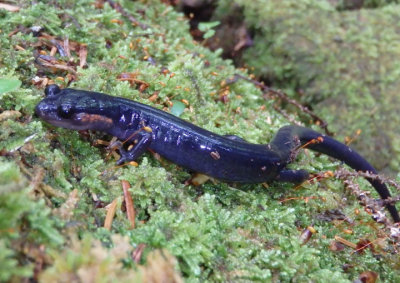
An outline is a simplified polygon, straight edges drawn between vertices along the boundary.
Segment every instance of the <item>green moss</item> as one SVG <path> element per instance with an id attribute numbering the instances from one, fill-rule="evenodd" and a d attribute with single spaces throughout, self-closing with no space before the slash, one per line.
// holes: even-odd
<path id="1" fill-rule="evenodd" d="M 26 178 L 21 173 L 17 165 L 13 162 L 9 162 L 0 157 L 0 217 L 0 259 L 2 263 L 0 267 L 0 281 L 6 281 L 13 277 L 18 278 L 32 276 L 34 266 L 30 264 L 21 264 L 20 257 L 24 254 L 23 247 L 34 246 L 41 244 L 45 244 L 49 246 L 56 246 L 63 243 L 63 239 L 58 230 L 53 216 L 50 215 L 50 210 L 45 204 L 43 200 L 34 200 L 29 194 L 30 189 L 26 186 L 28 185 Z M 26 262 L 26 259 L 21 261 Z"/>
<path id="2" fill-rule="evenodd" d="M 189 27 L 183 16 L 158 1 L 123 2 L 124 8 L 148 27 L 147 31 L 133 25 L 106 4 L 100 11 L 89 1 L 79 1 L 73 7 L 68 0 L 59 4 L 49 1 L 42 4 L 21 3 L 22 9 L 17 13 L 1 12 L 5 19 L 0 19 L 0 71 L 3 76 L 17 77 L 23 82 L 21 88 L 0 97 L 1 110 L 18 110 L 20 114 L 0 121 L 0 149 L 3 155 L 0 160 L 1 191 L 0 254 L 2 281 L 32 276 L 36 257 L 23 254 L 16 244 L 25 241 L 33 245 L 45 247 L 46 269 L 38 271 L 39 280 L 53 282 L 61 278 L 111 280 L 147 280 L 146 274 L 158 274 L 162 270 L 174 274 L 174 257 L 178 260 L 176 267 L 187 282 L 227 281 L 352 281 L 365 269 L 378 272 L 382 280 L 398 281 L 399 275 L 394 270 L 399 264 L 387 238 L 385 252 L 377 247 L 377 258 L 369 250 L 362 254 L 354 254 L 349 249 L 339 252 L 329 251 L 329 243 L 346 228 L 355 232 L 346 238 L 355 244 L 361 238 L 377 239 L 382 236 L 378 225 L 370 220 L 366 213 L 355 214 L 354 210 L 360 207 L 354 198 L 343 192 L 342 183 L 336 180 L 324 180 L 296 188 L 289 184 L 273 184 L 266 188 L 262 185 L 235 185 L 210 181 L 198 188 L 184 184 L 190 175 L 186 170 L 148 153 L 138 160 L 138 167 L 115 168 L 114 158 L 106 158 L 106 148 L 92 146 L 93 140 L 107 138 L 99 133 L 81 134 L 47 125 L 32 115 L 35 104 L 43 97 L 43 89 L 32 85 L 32 78 L 39 73 L 32 61 L 33 50 L 39 39 L 22 31 L 12 36 L 7 35 L 20 25 L 27 28 L 36 24 L 42 25 L 47 32 L 60 38 L 88 44 L 87 68 L 80 69 L 72 87 L 108 93 L 136 100 L 169 111 L 169 101 L 186 99 L 189 103 L 180 117 L 218 133 L 242 135 L 251 142 L 266 143 L 280 127 L 288 123 L 282 116 L 273 110 L 272 102 L 261 99 L 259 90 L 248 82 L 240 81 L 225 88 L 224 81 L 238 71 L 227 61 L 220 59 L 220 52 L 213 53 L 193 41 L 188 31 Z M 136 212 L 137 227 L 132 230 L 124 212 L 119 204 L 110 231 L 102 228 L 107 212 L 106 206 L 116 199 L 118 203 L 122 202 L 121 180 L 128 180 Z M 293 169 L 302 168 L 315 172 L 335 169 L 338 164 L 308 152 L 291 165 Z M 339 225 L 315 219 L 318 214 L 333 208 L 341 209 L 354 220 L 354 225 L 346 222 Z M 135 73 L 137 79 L 149 83 L 148 87 L 141 91 L 138 86 L 116 80 L 124 72 Z M 299 235 L 307 225 L 313 225 L 318 231 L 306 245 L 300 244 Z M 129 255 L 141 244 L 146 244 L 138 265 Z M 164 249 L 173 255 L 155 261 L 153 256 L 156 249 Z M 223 90 L 229 100 L 225 104 L 218 98 Z M 354 265 L 347 273 L 342 270 L 343 263 Z M 46 77 L 66 76 L 65 72 L 55 74 L 47 72 Z M 116 234 L 125 235 L 127 239 L 112 239 Z M 161 67 L 168 68 L 169 74 L 161 74 Z M 15 44 L 23 46 L 25 50 L 17 51 Z M 371 189 L 366 183 L 360 182 L 364 189 Z M 154 60 L 155 66 L 148 61 L 148 55 Z M 78 60 L 77 54 L 73 54 L 73 60 Z"/>
<path id="3" fill-rule="evenodd" d="M 15 257 L 16 257 L 15 253 L 2 238 L 0 241 L 0 260 L 2 264 L 0 267 L 0 280 L 4 282 L 10 280 L 13 276 L 17 277 L 27 277 L 32 276 L 32 270 L 31 272 L 32 267 L 18 267 L 18 263 Z"/>
<path id="4" fill-rule="evenodd" d="M 277 88 L 281 88 L 307 105 L 311 105 L 314 112 L 328 121 L 330 129 L 337 133 L 340 140 L 347 136 L 352 136 L 361 128 L 362 134 L 352 145 L 370 160 L 377 169 L 398 173 L 399 153 L 397 143 L 399 139 L 398 130 L 399 119 L 397 113 L 400 67 L 395 58 L 399 57 L 399 5 L 384 5 L 378 9 L 363 9 L 351 11 L 338 11 L 331 1 L 315 1 L 311 0 L 293 1 L 238 1 L 221 1 L 216 17 L 218 20 L 228 14 L 227 10 L 235 10 L 238 6 L 242 8 L 246 23 L 250 29 L 254 30 L 254 46 L 245 51 L 243 60 L 249 66 L 254 67 L 256 74 L 271 82 Z M 365 1 L 366 7 L 381 6 L 383 1 Z"/>

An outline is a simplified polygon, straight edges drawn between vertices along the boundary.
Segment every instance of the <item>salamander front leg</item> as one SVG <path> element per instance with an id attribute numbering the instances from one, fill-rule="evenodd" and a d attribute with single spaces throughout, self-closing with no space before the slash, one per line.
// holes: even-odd
<path id="1" fill-rule="evenodd" d="M 125 150 L 122 146 L 122 145 L 118 148 L 121 156 L 119 160 L 115 164 L 120 165 L 124 163 L 136 160 L 139 157 L 146 151 L 151 143 L 152 139 L 152 137 L 151 133 L 144 133 L 137 139 L 137 143 L 129 150 Z"/>
<path id="2" fill-rule="evenodd" d="M 282 170 L 278 175 L 275 180 L 275 181 L 284 182 L 288 182 L 292 183 L 297 184 L 301 183 L 305 181 L 309 178 L 309 174 L 308 171 L 304 170 Z"/>

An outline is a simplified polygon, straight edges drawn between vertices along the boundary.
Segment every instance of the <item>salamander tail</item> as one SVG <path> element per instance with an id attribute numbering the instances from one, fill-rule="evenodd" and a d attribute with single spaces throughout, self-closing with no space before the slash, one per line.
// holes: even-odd
<path id="1" fill-rule="evenodd" d="M 271 148 L 279 153 L 285 162 L 289 162 L 293 153 L 300 144 L 310 149 L 327 155 L 342 161 L 349 166 L 357 171 L 368 172 L 375 174 L 377 174 L 377 172 L 373 166 L 355 151 L 334 139 L 307 128 L 292 125 L 290 126 L 286 126 L 280 129 L 270 144 Z M 383 200 L 391 196 L 389 191 L 385 184 L 375 179 L 370 178 L 366 178 L 376 190 Z M 386 206 L 395 222 L 400 222 L 400 218 L 397 210 L 395 206 L 391 204 L 386 205 Z"/>

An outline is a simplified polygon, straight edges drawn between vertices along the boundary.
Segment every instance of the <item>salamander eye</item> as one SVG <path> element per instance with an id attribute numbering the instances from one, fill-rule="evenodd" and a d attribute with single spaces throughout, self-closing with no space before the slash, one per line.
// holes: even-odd
<path id="1" fill-rule="evenodd" d="M 69 104 L 65 104 L 60 106 L 57 108 L 57 114 L 62 118 L 63 118 L 67 119 L 71 117 L 72 113 L 72 106 Z"/>
<path id="2" fill-rule="evenodd" d="M 47 97 L 51 97 L 56 95 L 61 91 L 58 85 L 52 84 L 54 85 L 50 85 L 46 87 L 45 92 L 45 96 Z"/>

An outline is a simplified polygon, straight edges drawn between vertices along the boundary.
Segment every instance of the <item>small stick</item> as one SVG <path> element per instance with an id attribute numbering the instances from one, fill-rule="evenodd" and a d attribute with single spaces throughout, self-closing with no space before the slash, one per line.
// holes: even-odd
<path id="1" fill-rule="evenodd" d="M 108 2 L 110 6 L 125 17 L 129 19 L 133 24 L 138 26 L 144 30 L 145 30 L 148 28 L 150 28 L 146 25 L 141 23 L 134 17 L 124 10 L 122 6 L 118 3 L 115 2 L 111 0 L 106 0 L 107 4 Z"/>

